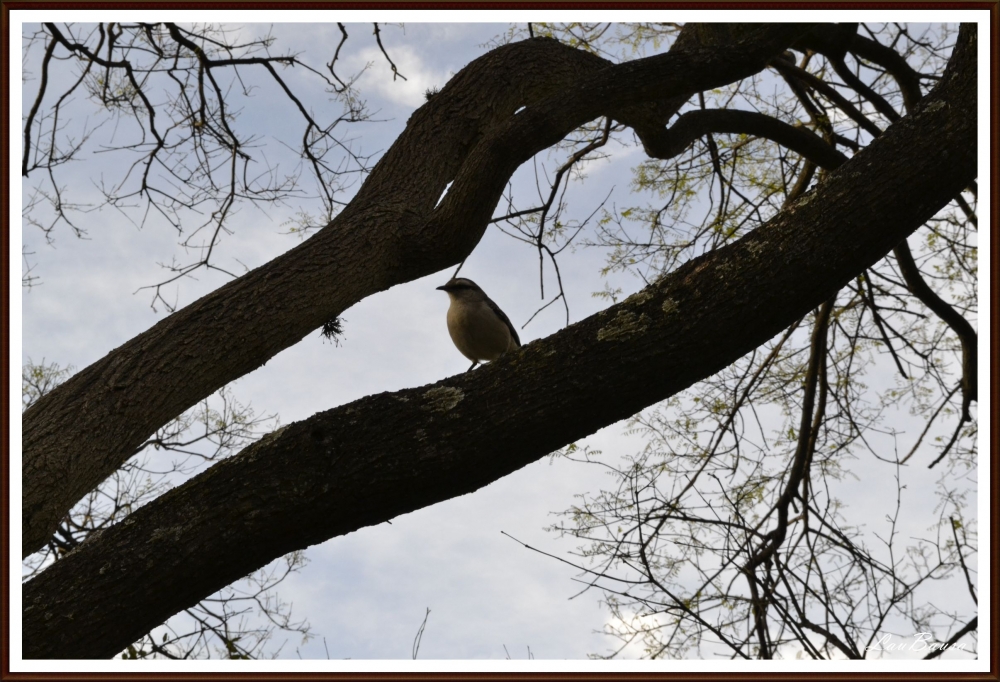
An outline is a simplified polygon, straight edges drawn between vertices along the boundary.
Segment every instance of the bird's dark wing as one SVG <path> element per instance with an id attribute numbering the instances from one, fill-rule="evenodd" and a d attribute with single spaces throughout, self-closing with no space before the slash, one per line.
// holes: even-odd
<path id="1" fill-rule="evenodd" d="M 516 343 L 517 347 L 520 347 L 521 345 L 518 335 L 512 323 L 503 311 L 490 299 L 486 297 L 485 302 L 491 309 L 506 325 L 512 337 Z"/>

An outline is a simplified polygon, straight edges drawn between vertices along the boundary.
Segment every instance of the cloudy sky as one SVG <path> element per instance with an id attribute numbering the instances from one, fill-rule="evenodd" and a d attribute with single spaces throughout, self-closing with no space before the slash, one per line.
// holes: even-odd
<path id="1" fill-rule="evenodd" d="M 599 633 L 610 617 L 594 590 L 581 595 L 574 568 L 519 546 L 502 532 L 550 553 L 565 557 L 577 544 L 542 530 L 581 493 L 595 492 L 611 481 L 601 468 L 548 457 L 473 493 L 307 549 L 308 565 L 279 587 L 282 598 L 293 603 L 295 615 L 308 620 L 316 637 L 305 644 L 290 635 L 281 656 L 295 658 L 407 659 L 426 608 L 431 611 L 420 649 L 420 659 L 525 659 L 576 659 L 609 652 L 616 643 Z M 49 245 L 34 228 L 12 236 L 15 259 L 23 239 L 41 283 L 12 303 L 13 314 L 21 306 L 20 358 L 83 368 L 160 320 L 166 312 L 152 309 L 148 286 L 165 278 L 160 263 L 184 257 L 175 232 L 154 223 L 141 229 L 115 212 L 104 211 L 84 217 L 86 240 L 60 228 Z M 344 312 L 346 336 L 338 347 L 313 334 L 233 384 L 234 394 L 261 414 L 278 414 L 285 424 L 373 393 L 426 384 L 466 370 L 468 363 L 451 344 L 445 325 L 447 295 L 434 289 L 451 275 L 447 270 L 370 297 Z M 425 23 L 407 19 L 405 27 L 386 25 L 381 39 L 405 80 L 394 79 L 367 26 L 353 23 L 342 60 L 347 72 L 372 64 L 356 84 L 377 120 L 350 128 L 358 150 L 378 157 L 399 133 L 428 88 L 439 87 L 509 28 L 507 23 Z M 520 328 L 540 306 L 537 252 L 491 228 L 464 266 L 463 274 L 476 280 Z M 298 243 L 298 237 L 284 233 L 297 208 L 293 204 L 260 211 L 244 207 L 220 251 L 219 264 L 238 272 L 261 265 Z M 633 152 L 616 148 L 614 159 L 588 165 L 588 188 L 573 184 L 568 195 L 582 219 L 611 192 L 608 205 L 627 202 Z M 581 248 L 559 261 L 573 323 L 607 305 L 591 295 L 605 286 L 599 275 L 603 253 Z M 273 25 L 276 46 L 293 45 L 318 64 L 326 52 L 311 53 L 311 47 L 335 45 L 340 33 L 325 14 L 311 23 Z M 289 104 L 275 93 L 261 90 L 243 115 L 268 131 L 296 117 Z M 227 281 L 225 276 L 202 272 L 169 290 L 168 298 L 182 306 Z M 602 430 L 584 442 L 614 457 L 641 449 L 641 441 L 623 436 L 620 425 Z M 100 158 L 69 169 L 64 178 L 83 201 L 92 191 L 91 179 L 113 169 Z M 555 304 L 519 332 L 523 342 L 546 336 L 566 324 L 563 308 Z M 865 480 L 848 496 L 879 519 L 878 481 Z M 534 185 L 534 167 L 519 170 L 515 183 L 523 193 Z M 641 280 L 625 276 L 611 281 L 628 294 L 642 287 Z M 552 297 L 553 272 L 546 269 L 546 301 Z"/>

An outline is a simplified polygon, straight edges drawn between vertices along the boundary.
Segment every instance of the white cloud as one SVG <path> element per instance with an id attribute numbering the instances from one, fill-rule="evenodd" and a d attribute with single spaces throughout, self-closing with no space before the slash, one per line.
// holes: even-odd
<path id="1" fill-rule="evenodd" d="M 424 93 L 429 90 L 442 87 L 451 74 L 432 69 L 429 65 L 425 64 L 420 52 L 408 45 L 394 46 L 389 54 L 402 77 L 393 77 L 393 72 L 390 65 L 376 46 L 367 47 L 358 54 L 358 58 L 371 66 L 362 84 L 365 91 L 375 93 L 392 103 L 409 108 L 414 109 L 422 105 L 426 100 Z"/>

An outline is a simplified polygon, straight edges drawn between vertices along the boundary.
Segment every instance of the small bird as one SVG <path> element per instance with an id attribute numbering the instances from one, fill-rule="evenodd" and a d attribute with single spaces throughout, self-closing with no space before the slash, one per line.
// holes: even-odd
<path id="1" fill-rule="evenodd" d="M 506 352 L 520 348 L 521 344 L 516 331 L 506 314 L 473 281 L 463 278 L 454 278 L 436 289 L 446 291 L 450 299 L 450 306 L 447 313 L 447 326 L 454 344 L 464 356 L 473 361 L 470 371 L 483 361 L 493 361 Z"/>

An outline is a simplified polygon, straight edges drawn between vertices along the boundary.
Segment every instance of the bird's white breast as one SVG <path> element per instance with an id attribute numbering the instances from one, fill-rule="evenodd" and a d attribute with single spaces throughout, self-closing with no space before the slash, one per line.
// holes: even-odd
<path id="1" fill-rule="evenodd" d="M 467 302 L 453 299 L 447 312 L 447 324 L 450 335 L 455 345 L 464 356 L 473 361 L 493 361 L 508 349 L 511 344 L 511 336 L 505 323 L 496 316 L 484 302 Z"/>

